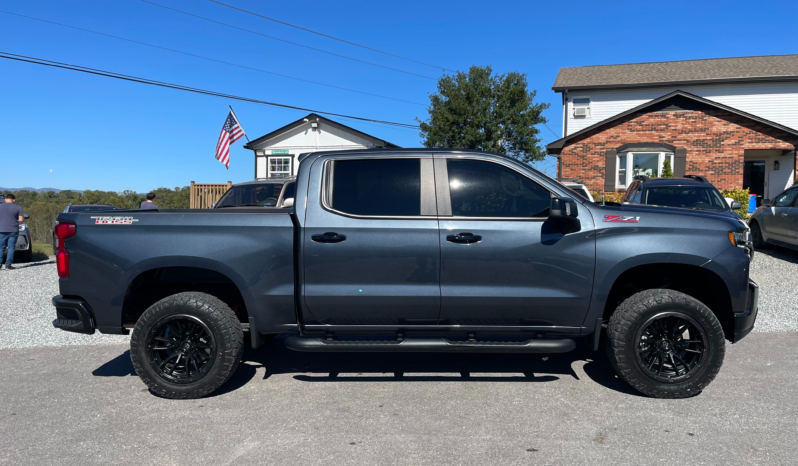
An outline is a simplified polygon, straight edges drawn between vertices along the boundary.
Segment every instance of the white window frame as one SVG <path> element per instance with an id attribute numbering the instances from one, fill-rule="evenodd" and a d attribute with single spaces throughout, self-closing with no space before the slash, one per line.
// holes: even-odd
<path id="1" fill-rule="evenodd" d="M 672 152 L 635 151 L 628 151 L 617 154 L 616 163 L 616 189 L 626 189 L 634 180 L 633 169 L 634 171 L 633 159 L 635 154 L 658 154 L 658 168 L 656 176 L 661 178 L 665 159 L 669 159 L 671 163 L 671 170 L 674 170 L 674 153 Z M 625 169 L 626 177 L 626 184 L 620 184 L 620 170 Z M 624 155 L 626 158 L 626 167 L 620 167 L 621 159 Z"/>
<path id="2" fill-rule="evenodd" d="M 587 119 L 591 117 L 592 111 L 591 106 L 592 108 L 592 100 L 590 96 L 574 96 L 571 100 L 571 108 L 570 117 L 574 119 Z M 578 117 L 574 115 L 574 109 L 578 106 L 580 107 L 584 106 L 587 110 L 587 114 L 583 117 Z M 587 105 L 581 104 L 577 105 L 575 100 L 580 100 L 583 99 L 588 99 Z"/>
<path id="3" fill-rule="evenodd" d="M 267 164 L 267 174 L 268 178 L 279 177 L 289 177 L 293 175 L 292 168 L 293 156 L 289 155 L 285 156 L 277 157 L 272 156 L 268 157 Z M 287 166 L 289 170 L 285 171 L 278 171 L 272 169 L 272 161 L 277 161 L 279 160 L 287 160 L 288 162 Z"/>

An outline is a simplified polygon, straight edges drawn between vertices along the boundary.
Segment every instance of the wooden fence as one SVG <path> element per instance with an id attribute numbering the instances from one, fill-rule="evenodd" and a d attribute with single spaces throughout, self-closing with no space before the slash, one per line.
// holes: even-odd
<path id="1" fill-rule="evenodd" d="M 232 187 L 232 183 L 229 181 L 225 184 L 197 184 L 193 181 L 190 182 L 190 209 L 207 209 L 212 208 L 213 204 L 217 202 L 226 191 Z"/>

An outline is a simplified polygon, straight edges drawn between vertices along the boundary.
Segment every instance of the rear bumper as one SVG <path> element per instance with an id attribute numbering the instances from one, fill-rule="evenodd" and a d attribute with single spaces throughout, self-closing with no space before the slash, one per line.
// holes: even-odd
<path id="1" fill-rule="evenodd" d="M 65 298 L 61 295 L 53 297 L 52 302 L 56 309 L 56 314 L 57 318 L 53 321 L 53 326 L 62 330 L 78 333 L 91 334 L 95 334 L 95 323 L 93 315 L 88 305 L 84 300 Z"/>
<path id="2" fill-rule="evenodd" d="M 749 279 L 748 284 L 748 291 L 745 312 L 740 314 L 735 315 L 734 337 L 732 341 L 734 344 L 740 340 L 753 330 L 758 310 L 759 287 L 753 280 Z"/>

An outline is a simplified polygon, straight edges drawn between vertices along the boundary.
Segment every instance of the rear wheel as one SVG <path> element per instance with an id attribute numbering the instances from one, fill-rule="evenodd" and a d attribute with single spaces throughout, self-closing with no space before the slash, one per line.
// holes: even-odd
<path id="1" fill-rule="evenodd" d="M 131 360 L 137 373 L 145 384 L 154 392 L 167 398 L 199 398 L 216 390 L 231 377 L 240 362 L 244 346 L 242 327 L 233 312 L 224 302 L 213 296 L 195 292 L 184 292 L 167 297 L 150 307 L 137 322 L 131 337 Z"/>
<path id="2" fill-rule="evenodd" d="M 755 249 L 761 249 L 765 248 L 766 244 L 762 235 L 761 228 L 757 222 L 752 222 L 750 226 L 751 230 L 752 242 Z"/>
<path id="3" fill-rule="evenodd" d="M 725 352 L 724 334 L 719 321 L 709 308 L 690 296 L 673 290 L 655 289 L 638 293 L 625 300 L 610 318 L 608 329 L 608 353 L 619 376 L 637 390 L 646 395 L 659 398 L 684 398 L 698 394 L 715 378 L 722 364 Z"/>

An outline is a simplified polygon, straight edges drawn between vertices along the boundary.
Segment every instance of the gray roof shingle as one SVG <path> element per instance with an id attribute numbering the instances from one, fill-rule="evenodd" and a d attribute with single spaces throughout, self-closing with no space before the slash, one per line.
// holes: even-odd
<path id="1" fill-rule="evenodd" d="M 789 79 L 798 79 L 798 54 L 796 55 L 780 55 L 677 61 L 561 68 L 552 89 L 558 91 L 569 89 L 636 87 L 652 85 L 694 82 L 770 80 Z"/>

